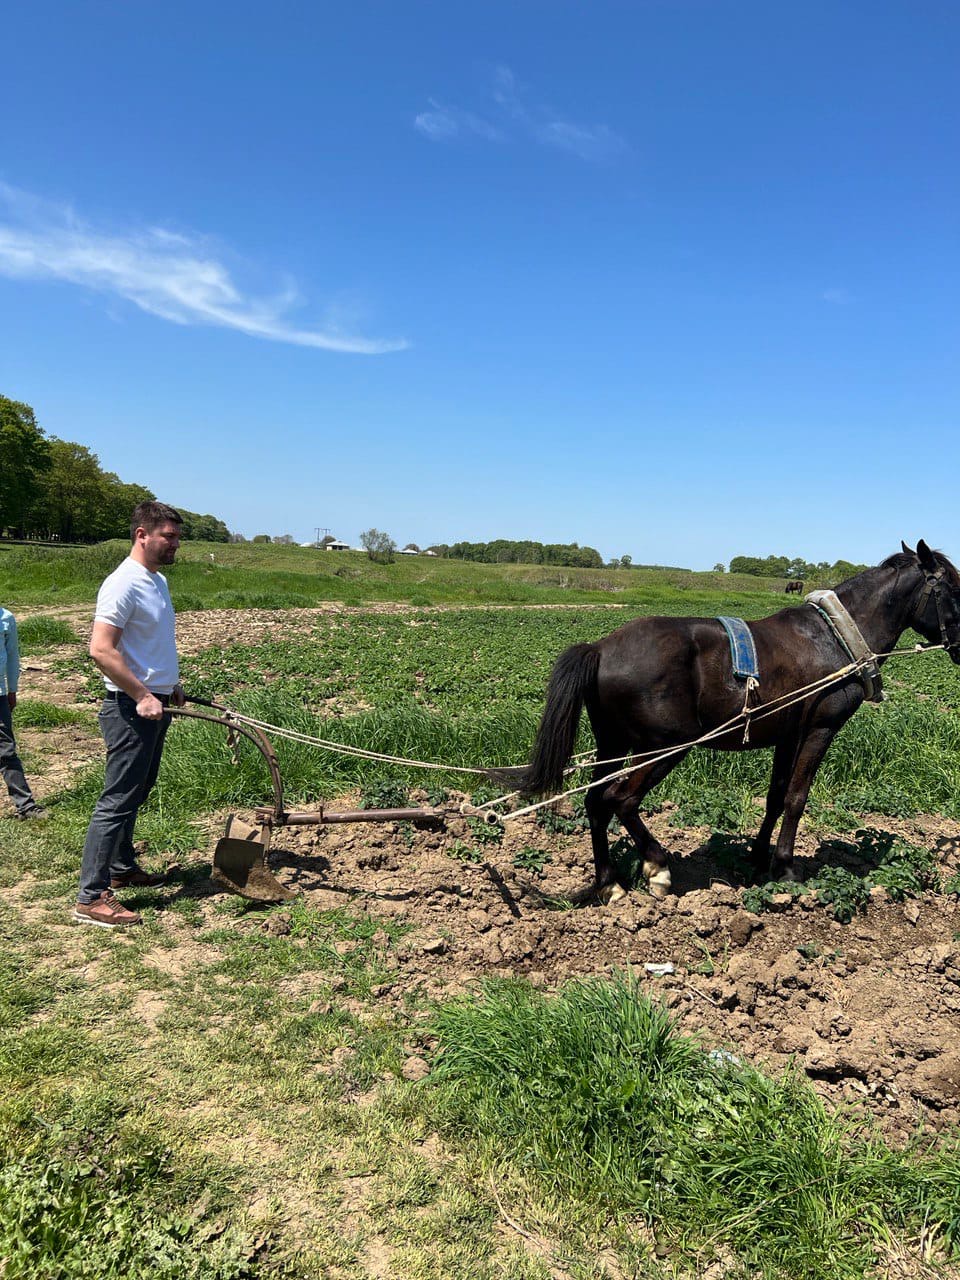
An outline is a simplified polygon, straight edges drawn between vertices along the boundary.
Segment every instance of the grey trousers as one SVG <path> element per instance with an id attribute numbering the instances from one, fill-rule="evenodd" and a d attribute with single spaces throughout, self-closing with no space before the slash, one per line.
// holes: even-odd
<path id="1" fill-rule="evenodd" d="M 125 694 L 105 698 L 98 717 L 107 752 L 104 787 L 94 809 L 84 846 L 78 899 L 80 903 L 91 903 L 109 886 L 111 877 L 129 872 L 136 864 L 133 842 L 133 831 L 139 809 L 145 801 L 156 780 L 170 717 L 165 715 L 159 720 L 146 719 L 137 714 L 135 701 Z"/>
<path id="2" fill-rule="evenodd" d="M 25 777 L 23 766 L 18 754 L 13 730 L 11 709 L 6 695 L 0 695 L 0 772 L 5 782 L 10 796 L 19 813 L 24 813 L 36 807 L 36 803 Z"/>

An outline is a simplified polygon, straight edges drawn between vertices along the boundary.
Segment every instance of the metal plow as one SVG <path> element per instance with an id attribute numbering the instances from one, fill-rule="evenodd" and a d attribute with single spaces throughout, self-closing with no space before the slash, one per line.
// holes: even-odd
<path id="1" fill-rule="evenodd" d="M 274 801 L 273 806 L 255 809 L 252 824 L 234 814 L 228 817 L 224 833 L 215 846 L 211 877 L 220 888 L 254 901 L 268 903 L 284 902 L 297 897 L 300 893 L 283 885 L 268 867 L 267 858 L 274 830 L 285 826 L 320 825 L 343 823 L 409 821 L 422 828 L 436 828 L 445 826 L 445 812 L 431 808 L 408 808 L 325 811 L 323 807 L 305 812 L 289 812 L 283 806 L 283 788 L 278 762 L 269 739 L 259 727 L 238 721 L 227 708 L 203 699 L 189 697 L 188 702 L 210 708 L 216 714 L 169 706 L 169 713 L 220 725 L 226 728 L 235 763 L 239 736 L 247 737 L 263 755 L 270 774 Z"/>
<path id="2" fill-rule="evenodd" d="M 212 880 L 223 889 L 249 899 L 262 902 L 281 902 L 297 897 L 298 893 L 280 883 L 267 865 L 267 858 L 271 829 L 251 825 L 236 815 L 230 815 L 227 820 L 224 835 L 215 846 L 211 875 Z"/>

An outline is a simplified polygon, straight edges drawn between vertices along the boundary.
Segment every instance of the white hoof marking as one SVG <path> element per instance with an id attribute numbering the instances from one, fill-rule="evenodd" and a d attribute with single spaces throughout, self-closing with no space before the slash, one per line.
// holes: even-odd
<path id="1" fill-rule="evenodd" d="M 672 881 L 669 869 L 665 867 L 659 867 L 656 863 L 644 863 L 643 870 L 648 879 L 648 887 L 651 895 L 658 898 L 666 897 L 672 890 Z"/>
<path id="2" fill-rule="evenodd" d="M 603 890 L 600 896 L 605 905 L 610 906 L 615 904 L 628 896 L 626 891 L 618 882 Z"/>

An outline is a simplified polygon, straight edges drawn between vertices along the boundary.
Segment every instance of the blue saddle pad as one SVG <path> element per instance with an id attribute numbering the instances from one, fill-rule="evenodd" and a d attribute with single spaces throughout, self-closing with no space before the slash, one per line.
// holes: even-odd
<path id="1" fill-rule="evenodd" d="M 759 672 L 757 656 L 753 637 L 745 621 L 739 618 L 724 616 L 718 616 L 717 620 L 721 623 L 727 633 L 730 644 L 734 675 L 742 679 L 752 677 L 759 682 Z"/>

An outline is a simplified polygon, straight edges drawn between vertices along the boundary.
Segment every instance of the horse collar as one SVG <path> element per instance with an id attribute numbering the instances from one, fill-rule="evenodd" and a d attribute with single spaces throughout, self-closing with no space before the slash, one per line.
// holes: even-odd
<path id="1" fill-rule="evenodd" d="M 812 605 L 826 622 L 836 639 L 851 660 L 859 665 L 858 677 L 863 686 L 866 700 L 878 702 L 886 699 L 876 657 L 865 641 L 859 629 L 851 616 L 835 593 L 828 590 L 818 590 L 810 593 L 805 597 L 806 602 Z"/>

